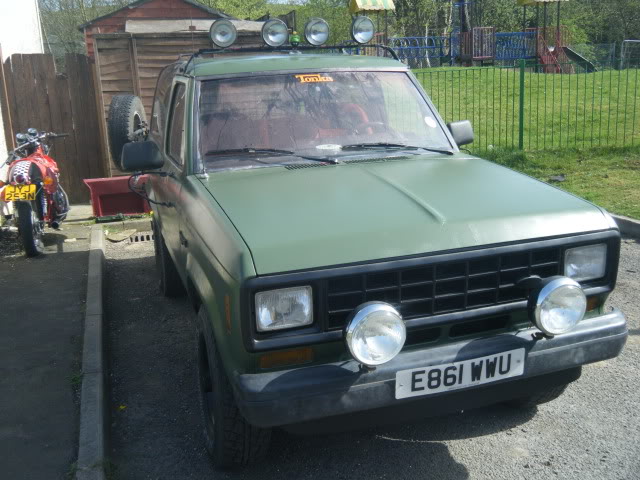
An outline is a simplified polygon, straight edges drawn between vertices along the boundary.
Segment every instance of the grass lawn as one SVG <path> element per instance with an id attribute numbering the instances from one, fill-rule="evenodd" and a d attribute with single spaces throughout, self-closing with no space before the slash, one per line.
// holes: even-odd
<path id="1" fill-rule="evenodd" d="M 640 145 L 640 69 L 630 69 L 621 71 L 609 70 L 592 73 L 560 74 L 535 73 L 532 68 L 524 73 L 524 148 L 529 151 L 552 149 Z M 485 68 L 446 68 L 418 69 L 412 70 L 431 97 L 446 122 L 467 119 L 472 121 L 476 135 L 475 149 L 488 149 L 493 147 L 514 148 L 518 146 L 520 96 L 520 68 Z"/>
<path id="2" fill-rule="evenodd" d="M 527 152 L 493 149 L 481 153 L 482 157 L 553 184 L 605 208 L 610 212 L 640 219 L 640 146 L 631 148 L 598 148 L 582 150 L 573 149 L 539 152 Z M 549 181 L 550 177 L 565 175 L 566 181 L 557 183 Z"/>

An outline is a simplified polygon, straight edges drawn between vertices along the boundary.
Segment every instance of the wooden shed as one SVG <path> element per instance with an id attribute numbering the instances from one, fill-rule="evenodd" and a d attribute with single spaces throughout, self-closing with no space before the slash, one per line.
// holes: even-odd
<path id="1" fill-rule="evenodd" d="M 193 0 L 138 0 L 122 8 L 103 16 L 94 19 L 78 27 L 84 34 L 87 53 L 90 58 L 94 58 L 94 36 L 100 34 L 125 32 L 127 21 L 135 19 L 142 20 L 160 20 L 183 19 L 193 20 L 202 19 L 235 18 L 218 10 L 207 7 Z"/>
<path id="2" fill-rule="evenodd" d="M 88 49 L 93 55 L 95 61 L 102 115 L 102 119 L 106 121 L 113 96 L 119 94 L 135 94 L 141 98 L 148 118 L 150 118 L 154 93 L 158 75 L 165 66 L 176 61 L 182 55 L 189 55 L 201 49 L 213 47 L 209 35 L 209 27 L 218 18 L 231 18 L 225 14 L 202 6 L 192 7 L 195 2 L 188 0 L 141 0 L 111 14 L 84 25 Z M 261 45 L 261 22 L 231 19 L 238 31 L 238 45 Z M 208 14 L 207 18 L 190 16 L 194 11 L 189 8 L 201 9 L 202 14 Z M 172 17 L 166 14 L 167 10 L 146 16 L 150 12 L 159 12 L 159 6 L 171 7 Z M 109 33 L 99 33 L 109 25 L 109 21 L 117 31 Z M 110 165 L 109 170 L 112 176 L 121 174 Z M 104 122 L 102 130 L 106 132 Z"/>
<path id="3" fill-rule="evenodd" d="M 129 33 L 96 35 L 94 39 L 96 44 L 95 57 L 105 115 L 105 118 L 113 95 L 124 93 L 133 93 L 142 99 L 147 115 L 151 115 L 151 110 L 155 86 L 158 75 L 165 66 L 176 61 L 182 55 L 187 55 L 202 49 L 213 47 L 208 34 L 209 21 L 205 31 L 161 33 Z M 238 44 L 260 45 L 260 29 L 251 25 L 259 22 L 236 21 L 241 24 L 250 24 L 254 31 L 248 31 L 239 26 L 239 37 Z"/>

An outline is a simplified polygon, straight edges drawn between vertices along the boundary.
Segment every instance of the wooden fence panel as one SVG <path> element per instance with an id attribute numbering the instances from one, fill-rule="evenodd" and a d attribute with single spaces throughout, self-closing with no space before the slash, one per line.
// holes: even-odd
<path id="1" fill-rule="evenodd" d="M 0 46 L 0 110 L 2 114 L 3 123 L 5 126 L 4 136 L 5 134 L 5 143 L 8 150 L 14 149 L 14 141 L 11 128 L 12 120 L 7 99 L 8 98 L 7 87 L 7 76 L 5 73 L 5 63 L 2 61 L 3 57 L 1 45 Z"/>
<path id="2" fill-rule="evenodd" d="M 9 131 L 4 134 L 11 137 L 32 127 L 42 131 L 52 131 L 58 133 L 68 133 L 69 137 L 52 140 L 52 155 L 60 167 L 62 184 L 69 196 L 72 203 L 80 203 L 89 201 L 89 192 L 82 179 L 108 176 L 107 160 L 104 156 L 104 138 L 100 123 L 102 119 L 98 114 L 94 75 L 94 67 L 84 55 L 66 55 L 66 74 L 57 74 L 52 56 L 48 54 L 15 54 L 3 64 L 5 95 L 0 90 L 0 99 L 10 116 Z"/>

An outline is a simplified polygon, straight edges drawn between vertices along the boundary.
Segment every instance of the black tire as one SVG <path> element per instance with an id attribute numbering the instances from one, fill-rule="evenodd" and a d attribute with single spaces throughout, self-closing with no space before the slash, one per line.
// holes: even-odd
<path id="1" fill-rule="evenodd" d="M 271 435 L 271 429 L 260 428 L 249 424 L 238 409 L 231 386 L 225 373 L 214 340 L 205 327 L 209 321 L 204 307 L 200 307 L 197 317 L 198 366 L 200 398 L 204 421 L 205 444 L 215 467 L 226 468 L 256 463 L 264 459 L 268 452 Z"/>
<path id="2" fill-rule="evenodd" d="M 112 162 L 118 169 L 122 169 L 121 160 L 121 155 L 124 145 L 134 140 L 134 133 L 142 127 L 143 123 L 146 123 L 146 116 L 142 102 L 139 97 L 129 94 L 122 94 L 113 96 L 110 106 L 107 124 L 108 130 L 109 144 Z"/>
<path id="3" fill-rule="evenodd" d="M 28 257 L 34 257 L 39 255 L 44 252 L 44 247 L 42 239 L 43 233 L 42 225 L 37 216 L 37 210 L 28 202 L 16 202 L 14 206 L 17 214 L 17 222 L 18 230 L 25 252 Z"/>
<path id="4" fill-rule="evenodd" d="M 166 297 L 178 297 L 184 295 L 186 292 L 180 276 L 168 250 L 155 220 L 153 220 L 152 225 L 154 236 L 154 245 L 156 264 L 159 276 L 159 288 L 161 293 Z"/>

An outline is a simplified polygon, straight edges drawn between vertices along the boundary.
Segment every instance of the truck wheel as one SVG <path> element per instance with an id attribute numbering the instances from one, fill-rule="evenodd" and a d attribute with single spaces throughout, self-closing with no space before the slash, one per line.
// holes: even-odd
<path id="1" fill-rule="evenodd" d="M 42 239 L 43 233 L 43 229 L 37 215 L 37 210 L 28 202 L 16 202 L 15 206 L 17 217 L 17 223 L 18 231 L 27 257 L 34 257 L 39 255 L 44 252 L 44 247 Z"/>
<path id="2" fill-rule="evenodd" d="M 141 139 L 140 134 L 143 128 L 146 124 L 146 116 L 142 102 L 139 97 L 129 94 L 114 95 L 110 105 L 107 123 L 108 130 L 109 144 L 112 161 L 116 168 L 121 169 L 121 153 L 125 144 L 135 140 Z"/>
<path id="3" fill-rule="evenodd" d="M 185 290 L 182 281 L 176 268 L 173 260 L 170 255 L 156 222 L 154 218 L 152 225 L 154 236 L 154 245 L 156 264 L 160 279 L 159 286 L 161 293 L 166 297 L 178 297 L 184 294 Z"/>
<path id="4" fill-rule="evenodd" d="M 204 426 L 205 444 L 215 466 L 219 468 L 251 464 L 262 460 L 268 452 L 271 434 L 271 429 L 260 428 L 249 424 L 244 418 L 237 407 L 231 386 L 224 371 L 213 338 L 206 333 L 205 324 L 209 321 L 204 307 L 200 307 L 197 317 L 198 368 L 201 405 L 204 418 Z"/>

